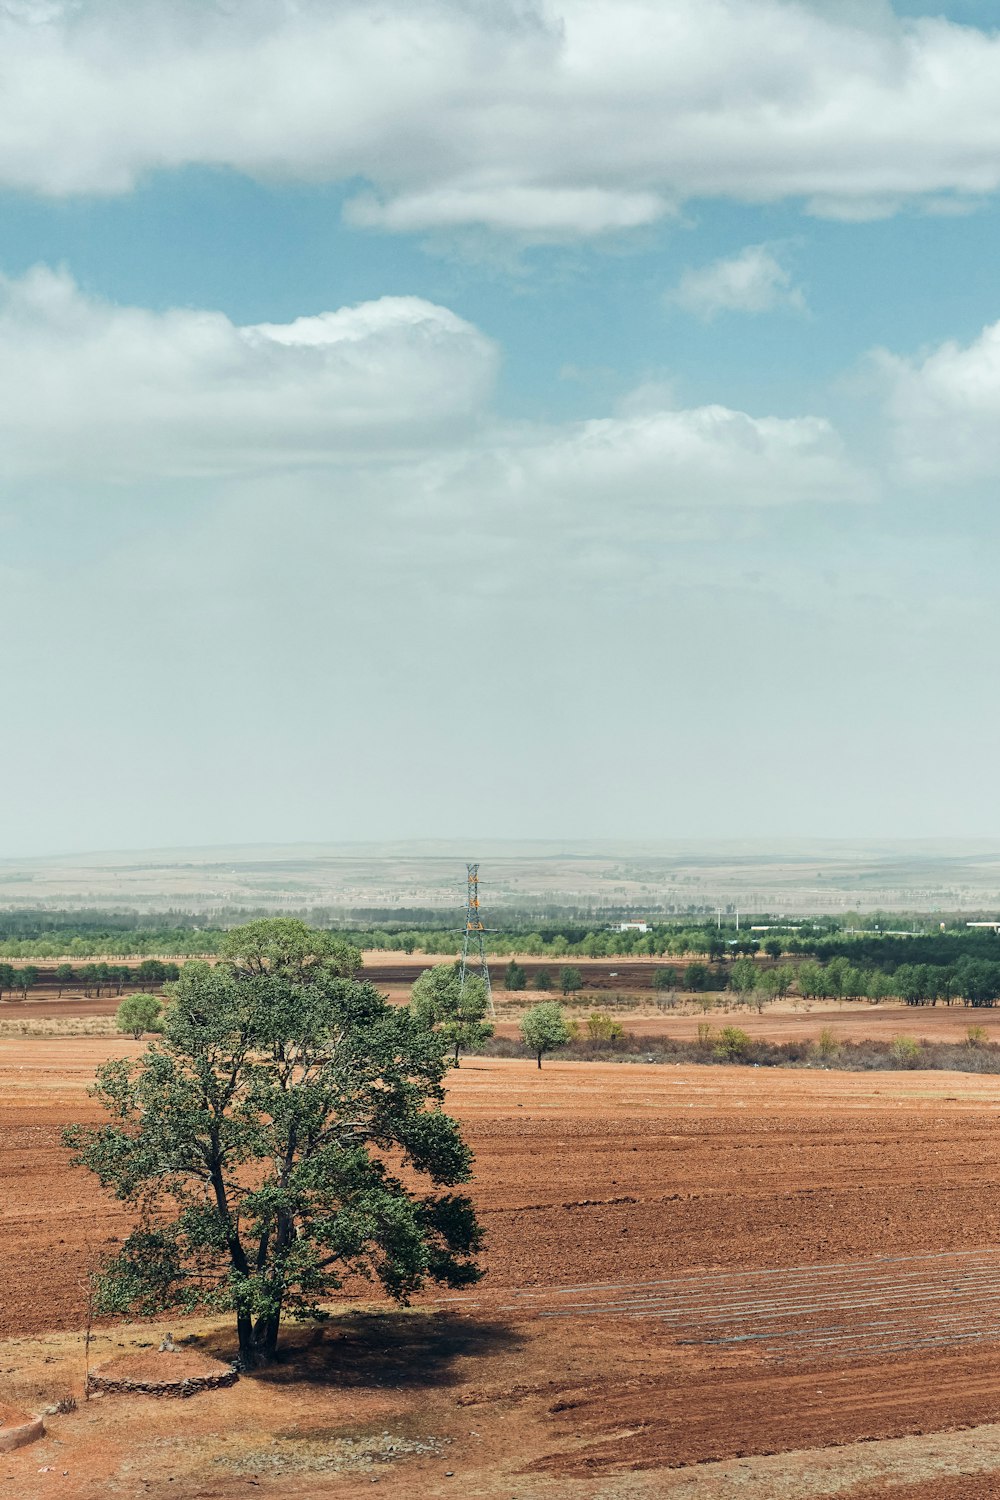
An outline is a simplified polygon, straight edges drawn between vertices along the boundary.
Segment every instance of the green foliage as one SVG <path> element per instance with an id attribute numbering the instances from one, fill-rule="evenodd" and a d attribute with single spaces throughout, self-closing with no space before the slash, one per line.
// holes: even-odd
<path id="1" fill-rule="evenodd" d="M 921 1046 L 918 1040 L 909 1036 L 900 1036 L 892 1040 L 890 1050 L 891 1056 L 899 1065 L 909 1068 L 916 1068 L 920 1063 L 922 1051 Z"/>
<path id="2" fill-rule="evenodd" d="M 524 967 L 512 959 L 505 969 L 505 987 L 508 992 L 520 992 L 527 988 L 527 976 Z"/>
<path id="3" fill-rule="evenodd" d="M 752 1044 L 750 1036 L 740 1028 L 733 1026 L 726 1026 L 720 1030 L 715 1040 L 715 1054 L 720 1060 L 731 1061 L 737 1060 L 743 1057 Z"/>
<path id="4" fill-rule="evenodd" d="M 988 1033 L 985 1027 L 976 1025 L 968 1028 L 966 1034 L 968 1045 L 973 1048 L 984 1046 L 988 1040 Z"/>
<path id="5" fill-rule="evenodd" d="M 311 929 L 302 921 L 292 918 L 262 918 L 229 931 L 220 945 L 220 956 L 242 977 L 274 976 L 298 984 L 308 984 L 318 978 L 352 978 L 361 969 L 361 951 L 331 932 Z"/>
<path id="6" fill-rule="evenodd" d="M 460 968 L 454 964 L 444 964 L 424 971 L 415 982 L 411 992 L 410 1011 L 420 1024 L 436 1030 L 453 1053 L 454 1066 L 458 1068 L 461 1050 L 477 1047 L 493 1035 L 494 1026 L 487 1019 L 488 999 L 484 980 L 477 975 L 467 974 L 464 992 L 461 985 Z"/>
<path id="7" fill-rule="evenodd" d="M 683 986 L 686 991 L 698 993 L 708 988 L 711 975 L 706 964 L 694 962 L 686 966 L 683 977 Z"/>
<path id="8" fill-rule="evenodd" d="M 541 1003 L 527 1011 L 520 1021 L 520 1030 L 524 1042 L 536 1057 L 539 1069 L 543 1054 L 566 1044 L 573 1036 L 573 1029 L 566 1020 L 561 1005 L 553 1001 Z"/>
<path id="9" fill-rule="evenodd" d="M 652 986 L 654 990 L 672 990 L 678 986 L 678 975 L 676 970 L 669 967 L 655 969 L 652 979 Z"/>
<path id="10" fill-rule="evenodd" d="M 146 1032 L 160 1032 L 164 1029 L 161 1017 L 163 1010 L 163 1003 L 156 995 L 139 992 L 125 997 L 118 1007 L 115 1018 L 118 1029 L 125 1033 L 130 1033 L 137 1041 Z"/>
<path id="11" fill-rule="evenodd" d="M 760 971 L 756 963 L 751 958 L 738 958 L 731 966 L 729 977 L 729 987 L 744 999 L 756 988 Z"/>
<path id="12" fill-rule="evenodd" d="M 583 984 L 581 972 L 577 967 L 565 966 L 559 970 L 559 985 L 563 994 L 567 995 L 579 991 Z"/>
<path id="13" fill-rule="evenodd" d="M 470 1177 L 471 1153 L 443 1109 L 444 1039 L 403 1007 L 392 1007 L 374 987 L 339 973 L 354 961 L 317 935 L 278 921 L 230 933 L 227 962 L 186 965 L 164 1016 L 165 1033 L 138 1061 L 113 1060 L 100 1067 L 94 1092 L 111 1119 L 101 1128 L 72 1127 L 65 1133 L 75 1158 L 136 1213 L 138 1224 L 96 1283 L 100 1312 L 149 1316 L 169 1310 L 226 1309 L 234 1312 L 242 1359 L 249 1365 L 274 1356 L 282 1316 L 314 1318 L 347 1274 L 368 1276 L 403 1302 L 429 1280 L 459 1287 L 475 1281 L 481 1234 L 468 1198 L 446 1191 Z M 413 1186 L 416 1174 L 430 1180 L 431 1192 Z"/>
<path id="14" fill-rule="evenodd" d="M 551 990 L 553 983 L 552 978 L 548 971 L 544 969 L 540 969 L 535 975 L 533 980 L 534 986 L 537 990 L 545 992 Z"/>
<path id="15" fill-rule="evenodd" d="M 821 1029 L 815 1045 L 816 1055 L 825 1062 L 837 1057 L 841 1050 L 841 1046 L 835 1034 L 830 1027 Z"/>
<path id="16" fill-rule="evenodd" d="M 593 1012 L 588 1017 L 586 1023 L 587 1035 L 594 1040 L 616 1040 L 624 1037 L 624 1028 L 621 1023 L 613 1019 L 605 1013 Z"/>

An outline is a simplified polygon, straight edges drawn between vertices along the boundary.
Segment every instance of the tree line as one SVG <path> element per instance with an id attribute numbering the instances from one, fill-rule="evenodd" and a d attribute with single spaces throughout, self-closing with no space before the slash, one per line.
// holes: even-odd
<path id="1" fill-rule="evenodd" d="M 175 962 L 147 959 L 136 966 L 115 966 L 104 962 L 75 968 L 69 964 L 58 965 L 52 973 L 43 975 L 37 966 L 29 964 L 16 967 L 8 962 L 0 962 L 0 1001 L 6 993 L 20 991 L 23 997 L 43 979 L 50 986 L 54 985 L 60 997 L 66 989 L 75 988 L 97 997 L 105 993 L 122 994 L 127 988 L 157 986 L 180 978 L 180 968 Z"/>

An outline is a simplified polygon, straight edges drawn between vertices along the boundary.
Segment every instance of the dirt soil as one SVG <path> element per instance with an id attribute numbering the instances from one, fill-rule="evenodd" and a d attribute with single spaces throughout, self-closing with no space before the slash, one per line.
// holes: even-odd
<path id="1" fill-rule="evenodd" d="M 227 1373 L 229 1366 L 195 1349 L 177 1349 L 171 1352 L 155 1350 L 118 1356 L 106 1362 L 93 1372 L 108 1381 L 129 1380 L 139 1382 L 181 1382 L 185 1380 L 219 1376 Z"/>
<path id="2" fill-rule="evenodd" d="M 375 1481 L 390 1496 L 610 1500 L 626 1496 L 853 1497 L 1000 1494 L 1000 1078 L 950 1073 L 875 1074 L 575 1063 L 468 1060 L 453 1077 L 449 1100 L 477 1153 L 476 1199 L 489 1236 L 484 1283 L 466 1296 L 427 1297 L 408 1311 L 346 1297 L 327 1328 L 291 1330 L 284 1364 L 177 1406 L 145 1397 L 104 1396 L 52 1418 L 45 1441 L 0 1459 L 0 1495 L 35 1500 L 58 1496 L 357 1496 Z M 0 1277 L 0 1397 L 34 1412 L 82 1389 L 86 1269 L 128 1229 L 123 1213 L 68 1163 L 58 1135 L 63 1122 L 96 1117 L 85 1088 L 100 1058 L 140 1051 L 131 1041 L 0 1040 Z M 90 1363 L 157 1346 L 166 1328 L 140 1324 L 98 1330 Z M 194 1320 L 172 1328 L 195 1349 L 227 1361 L 235 1351 L 225 1324 Z"/>

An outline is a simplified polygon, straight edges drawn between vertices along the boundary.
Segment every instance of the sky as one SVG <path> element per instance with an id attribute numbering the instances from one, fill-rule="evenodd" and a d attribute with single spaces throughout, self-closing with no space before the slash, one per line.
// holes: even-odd
<path id="1" fill-rule="evenodd" d="M 1000 627 L 1000 15 L 988 0 L 936 5 L 879 0 L 0 0 L 0 643 L 5 719 L 0 748 L 0 856 L 228 843 L 445 838 L 479 839 L 964 838 L 1000 835 L 994 788 L 1000 741 L 995 665 Z"/>

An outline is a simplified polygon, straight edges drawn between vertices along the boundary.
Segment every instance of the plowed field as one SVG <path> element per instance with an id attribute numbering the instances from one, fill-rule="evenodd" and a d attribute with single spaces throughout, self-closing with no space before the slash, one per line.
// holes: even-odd
<path id="1" fill-rule="evenodd" d="M 256 1494 L 354 1496 L 362 1471 L 296 1468 L 288 1435 L 357 1427 L 402 1435 L 393 1462 L 362 1475 L 392 1494 L 542 1497 L 863 1495 L 890 1494 L 894 1476 L 923 1497 L 961 1477 L 1000 1486 L 1000 1300 L 1000 1079 L 975 1075 L 730 1069 L 468 1060 L 454 1077 L 449 1099 L 477 1153 L 476 1194 L 489 1237 L 486 1281 L 467 1297 L 431 1298 L 409 1313 L 367 1311 L 336 1320 L 324 1336 L 292 1335 L 300 1361 L 266 1381 L 249 1381 L 184 1405 L 184 1460 L 166 1441 L 178 1421 L 148 1399 L 129 1407 L 151 1444 L 142 1476 L 128 1468 L 129 1432 L 122 1405 L 52 1420 L 70 1474 L 38 1474 L 44 1460 L 13 1455 L 0 1463 L 16 1495 L 92 1494 L 226 1496 L 248 1493 L 220 1433 L 264 1432 L 288 1459 L 253 1472 Z M 126 1227 L 121 1212 L 67 1164 L 58 1129 L 67 1120 L 93 1117 L 85 1087 L 107 1041 L 0 1041 L 1 1364 L 9 1398 L 23 1405 L 73 1373 L 79 1341 L 47 1331 L 78 1329 L 83 1320 L 85 1267 Z M 208 1352 L 226 1354 L 228 1330 L 200 1325 Z M 101 1333 L 109 1355 L 120 1334 Z"/>

